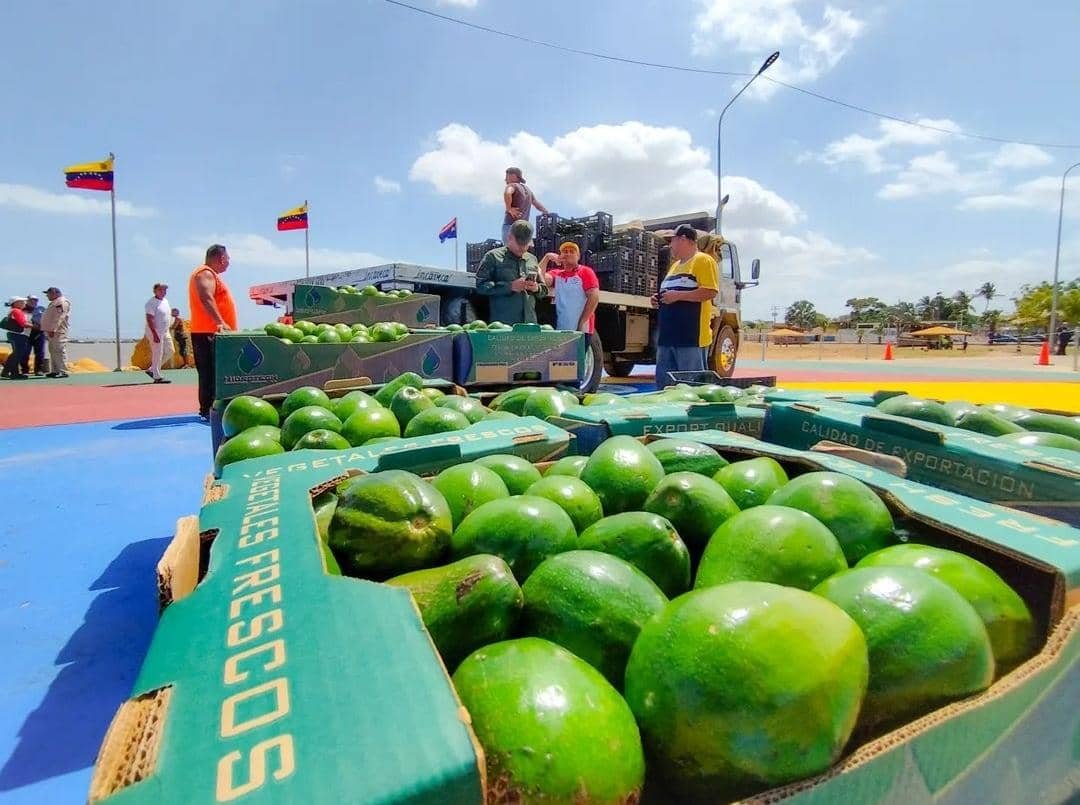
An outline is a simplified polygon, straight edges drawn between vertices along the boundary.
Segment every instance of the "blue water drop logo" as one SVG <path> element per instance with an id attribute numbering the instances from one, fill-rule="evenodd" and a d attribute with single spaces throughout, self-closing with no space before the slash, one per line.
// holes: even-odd
<path id="1" fill-rule="evenodd" d="M 421 366 L 423 374 L 427 376 L 432 376 L 439 369 L 441 362 L 438 352 L 433 348 L 429 348 L 424 354 Z"/>
<path id="2" fill-rule="evenodd" d="M 257 345 L 250 338 L 242 347 L 237 359 L 237 367 L 241 374 L 249 374 L 260 366 L 264 360 L 264 355 Z"/>
<path id="3" fill-rule="evenodd" d="M 417 322 L 422 323 L 426 321 L 430 316 L 431 312 L 426 304 L 423 305 L 417 310 L 416 317 Z"/>
<path id="4" fill-rule="evenodd" d="M 305 304 L 310 307 L 317 307 L 321 299 L 321 295 L 316 288 L 312 287 L 308 291 L 305 298 Z"/>

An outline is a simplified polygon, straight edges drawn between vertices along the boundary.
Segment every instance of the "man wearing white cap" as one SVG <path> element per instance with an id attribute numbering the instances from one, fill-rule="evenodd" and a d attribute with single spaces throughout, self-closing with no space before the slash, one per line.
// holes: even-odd
<path id="1" fill-rule="evenodd" d="M 169 329 L 172 308 L 165 295 L 169 286 L 160 282 L 153 285 L 153 295 L 145 304 L 146 335 L 151 351 L 151 365 L 147 373 L 153 378 L 153 382 L 159 384 L 172 382 L 161 376 L 161 366 L 172 358 L 173 350 Z"/>
<path id="2" fill-rule="evenodd" d="M 47 376 L 54 378 L 68 378 L 66 348 L 68 339 L 70 312 L 70 303 L 56 286 L 47 289 L 45 293 L 50 302 L 41 320 L 41 327 L 48 340 L 51 370 Z"/>

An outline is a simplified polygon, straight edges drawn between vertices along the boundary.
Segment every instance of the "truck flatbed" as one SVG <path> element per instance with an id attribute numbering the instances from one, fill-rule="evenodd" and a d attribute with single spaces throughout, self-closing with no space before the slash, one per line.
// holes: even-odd
<path id="1" fill-rule="evenodd" d="M 358 287 L 376 284 L 389 283 L 418 286 L 435 286 L 470 291 L 475 288 L 475 275 L 462 271 L 443 269 L 406 263 L 392 263 L 319 275 L 301 279 L 288 280 L 258 285 L 249 288 L 249 297 L 259 304 L 278 306 L 289 303 L 294 287 L 299 284 L 326 286 L 352 285 Z M 600 304 L 623 308 L 650 309 L 650 301 L 648 297 L 607 291 L 600 291 Z"/>

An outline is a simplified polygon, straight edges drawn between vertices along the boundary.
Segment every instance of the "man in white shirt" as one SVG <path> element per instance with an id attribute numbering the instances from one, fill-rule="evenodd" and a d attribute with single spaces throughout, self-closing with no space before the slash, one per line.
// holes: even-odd
<path id="1" fill-rule="evenodd" d="M 169 332 L 169 325 L 171 317 L 171 306 L 165 296 L 168 286 L 163 283 L 156 283 L 153 287 L 153 295 L 145 305 L 146 334 L 151 350 L 151 364 L 147 374 L 152 377 L 154 383 L 172 383 L 161 376 L 161 365 L 170 360 L 173 353 L 172 343 Z"/>

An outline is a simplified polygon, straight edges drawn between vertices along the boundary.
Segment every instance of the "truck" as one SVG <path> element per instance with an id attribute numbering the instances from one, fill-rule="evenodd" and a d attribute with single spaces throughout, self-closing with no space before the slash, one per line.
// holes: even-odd
<path id="1" fill-rule="evenodd" d="M 403 289 L 440 296 L 440 324 L 465 324 L 478 318 L 487 320 L 486 299 L 475 293 L 475 276 L 469 272 L 404 263 L 393 263 L 347 270 L 300 279 L 256 285 L 249 288 L 249 297 L 258 304 L 283 307 L 291 314 L 293 289 L 298 284 L 333 286 L 351 285 L 358 288 L 373 285 L 383 290 Z M 657 315 L 648 296 L 601 290 L 596 315 L 596 332 L 591 336 L 581 383 L 582 391 L 596 391 L 605 370 L 611 376 L 621 378 L 630 376 L 635 365 L 655 364 L 657 336 Z M 720 250 L 719 269 L 720 289 L 714 302 L 713 337 L 707 355 L 707 367 L 722 377 L 730 377 L 734 372 L 741 332 L 740 308 L 742 290 L 759 284 L 760 260 L 753 259 L 748 277 L 743 276 L 736 244 L 725 241 Z M 716 221 L 706 213 L 698 213 L 629 222 L 616 229 L 637 228 L 661 234 L 671 231 L 686 222 L 700 231 L 711 231 Z M 554 324 L 554 304 L 549 299 L 536 305 L 539 323 Z M 658 268 L 660 281 L 667 267 L 663 260 Z"/>

